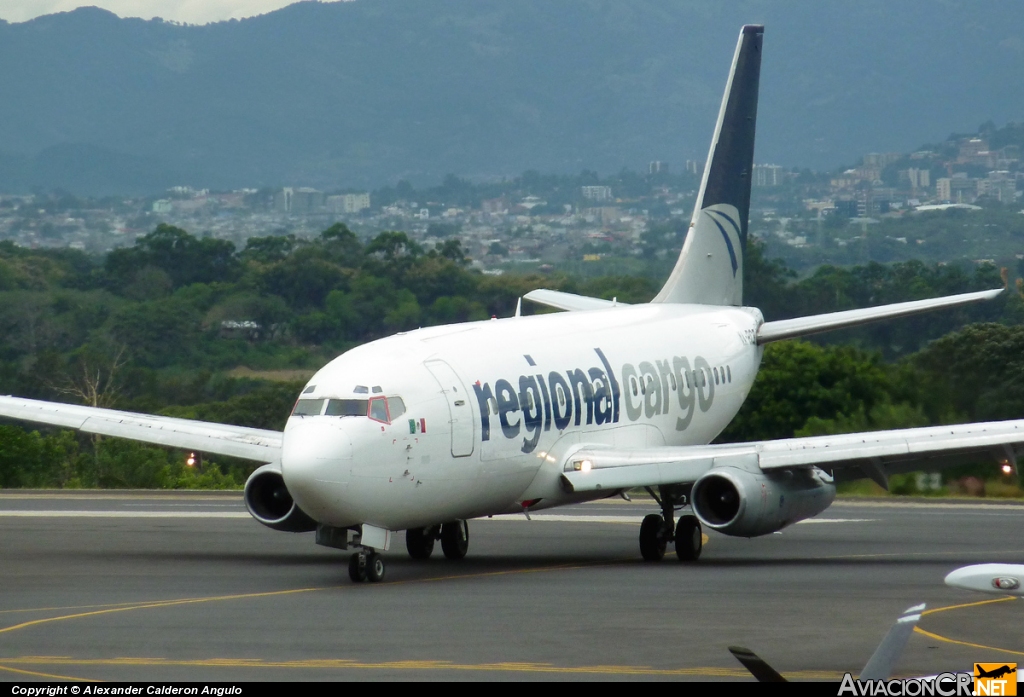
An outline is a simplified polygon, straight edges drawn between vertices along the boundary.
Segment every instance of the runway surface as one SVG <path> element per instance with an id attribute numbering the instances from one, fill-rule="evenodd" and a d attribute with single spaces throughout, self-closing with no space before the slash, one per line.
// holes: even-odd
<path id="1" fill-rule="evenodd" d="M 640 502 L 595 503 L 533 515 L 470 522 L 470 556 L 458 563 L 444 560 L 438 548 L 429 563 L 409 560 L 400 534 L 387 555 L 387 579 L 381 584 L 352 584 L 347 577 L 347 554 L 315 546 L 311 534 L 276 533 L 251 520 L 235 493 L 0 492 L 0 679 L 23 681 L 36 679 L 153 680 L 566 679 L 751 679 L 726 650 L 733 643 L 750 647 L 792 679 L 839 679 L 846 670 L 856 675 L 901 610 L 923 601 L 929 606 L 897 669 L 906 676 L 969 668 L 974 661 L 1024 661 L 1024 603 L 987 598 L 943 586 L 943 575 L 960 565 L 990 561 L 1024 563 L 1024 505 L 837 503 L 821 517 L 756 540 L 736 539 L 711 533 L 699 564 L 643 563 L 637 547 L 639 520 L 654 507 Z"/>

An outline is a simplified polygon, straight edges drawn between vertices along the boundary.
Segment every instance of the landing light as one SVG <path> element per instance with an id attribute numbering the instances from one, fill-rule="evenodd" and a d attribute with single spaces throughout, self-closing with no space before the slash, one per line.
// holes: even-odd
<path id="1" fill-rule="evenodd" d="M 190 453 L 186 461 L 186 466 L 192 467 L 196 465 L 196 460 L 195 453 Z"/>
<path id="2" fill-rule="evenodd" d="M 1001 469 L 1002 469 L 1003 474 L 1008 475 L 1012 474 L 1013 470 L 1012 466 L 1009 464 L 1004 464 Z"/>

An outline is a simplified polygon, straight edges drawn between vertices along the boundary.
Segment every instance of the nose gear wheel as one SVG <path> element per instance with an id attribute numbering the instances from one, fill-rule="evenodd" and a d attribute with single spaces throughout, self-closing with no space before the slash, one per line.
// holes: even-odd
<path id="1" fill-rule="evenodd" d="M 384 580 L 386 569 L 385 564 L 381 555 L 375 552 L 371 551 L 369 552 L 362 552 L 353 554 L 350 558 L 349 565 L 349 575 L 351 580 L 356 583 L 365 581 L 378 582 Z"/>

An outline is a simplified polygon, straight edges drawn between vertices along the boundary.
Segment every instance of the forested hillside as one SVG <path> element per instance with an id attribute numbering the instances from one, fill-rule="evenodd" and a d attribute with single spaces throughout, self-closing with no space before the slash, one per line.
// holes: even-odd
<path id="1" fill-rule="evenodd" d="M 420 326 L 512 315 L 518 297 L 532 288 L 546 287 L 632 302 L 647 301 L 659 285 L 643 277 L 487 276 L 472 270 L 457 240 L 449 239 L 425 249 L 401 232 L 385 232 L 365 242 L 339 223 L 310 241 L 286 236 L 251 238 L 245 248 L 164 225 L 100 260 L 72 250 L 29 250 L 0 242 L 0 390 L 4 393 L 269 428 L 281 428 L 303 380 L 327 360 L 359 343 Z M 745 409 L 721 438 L 738 440 L 1024 416 L 1024 299 L 1013 289 L 994 302 L 825 336 L 816 342 L 785 342 L 768 347 L 759 379 Z M 186 468 L 184 454 L 112 439 L 98 440 L 72 433 L 0 425 L 0 486 L 227 487 L 240 485 L 253 465 L 219 458 L 199 468 Z M 752 245 L 746 263 L 747 303 L 762 307 L 769 318 L 810 314 L 1001 286 L 999 271 L 991 266 L 926 265 L 918 262 L 845 268 L 824 267 L 799 282 L 781 263 L 768 261 Z"/>

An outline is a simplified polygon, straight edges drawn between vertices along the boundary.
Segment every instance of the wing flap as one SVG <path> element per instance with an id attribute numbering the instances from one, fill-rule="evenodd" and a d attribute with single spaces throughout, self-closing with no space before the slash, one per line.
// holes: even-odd
<path id="1" fill-rule="evenodd" d="M 653 486 L 695 481 L 713 467 L 731 458 L 742 457 L 750 458 L 755 456 L 754 448 L 750 445 L 738 446 L 699 446 L 663 447 L 632 450 L 620 450 L 608 448 L 578 450 L 569 458 L 562 476 L 565 483 L 571 491 L 589 491 L 630 488 L 638 486 Z"/>
<path id="2" fill-rule="evenodd" d="M 270 462 L 280 458 L 282 436 L 281 432 L 163 416 L 140 414 L 107 409 L 18 398 L 8 396 L 0 398 L 0 417 L 74 429 L 89 433 L 118 437 L 166 446 L 224 455 L 263 462 Z"/>
<path id="3" fill-rule="evenodd" d="M 544 289 L 538 289 L 529 292 L 523 296 L 525 299 L 557 309 L 569 311 L 578 311 L 606 309 L 627 304 L 616 301 L 590 297 L 559 291 Z"/>

